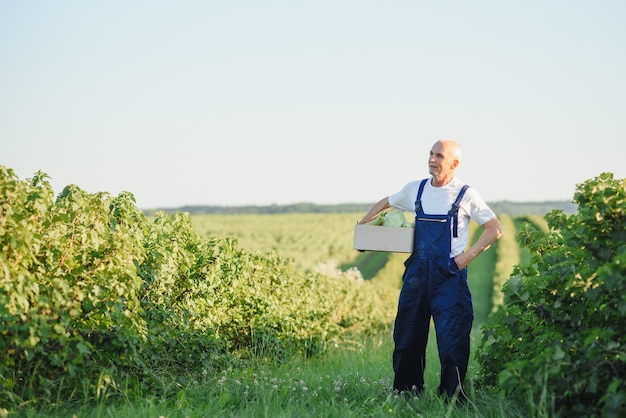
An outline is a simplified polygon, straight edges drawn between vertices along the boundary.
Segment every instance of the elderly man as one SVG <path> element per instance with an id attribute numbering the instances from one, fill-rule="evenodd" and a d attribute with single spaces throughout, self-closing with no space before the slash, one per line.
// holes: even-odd
<path id="1" fill-rule="evenodd" d="M 381 212 L 392 207 L 406 211 L 415 211 L 415 229 L 413 254 L 406 260 L 394 329 L 394 350 L 393 354 L 394 388 L 401 392 L 413 391 L 416 395 L 423 391 L 426 360 L 425 355 L 431 317 L 434 322 L 441 367 L 439 394 L 447 394 L 448 398 L 467 399 L 462 387 L 467 370 L 470 351 L 470 334 L 473 318 L 473 312 L 471 296 L 467 282 L 467 267 L 473 259 L 501 237 L 502 230 L 499 220 L 475 189 L 468 186 L 454 175 L 461 159 L 461 148 L 457 142 L 450 140 L 439 140 L 432 146 L 428 160 L 430 177 L 408 183 L 398 192 L 382 199 L 373 206 L 359 223 L 368 223 Z M 465 250 L 468 240 L 468 224 L 473 219 L 483 227 L 480 237 L 469 249 Z"/>

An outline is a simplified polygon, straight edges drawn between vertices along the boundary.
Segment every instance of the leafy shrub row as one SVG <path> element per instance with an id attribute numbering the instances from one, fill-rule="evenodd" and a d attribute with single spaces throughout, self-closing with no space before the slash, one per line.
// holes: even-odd
<path id="1" fill-rule="evenodd" d="M 143 394 L 165 390 L 168 379 L 181 383 L 197 374 L 214 371 L 237 359 L 255 353 L 278 361 L 293 352 L 311 356 L 322 351 L 328 342 L 352 332 L 368 332 L 387 327 L 389 317 L 379 291 L 355 272 L 303 273 L 275 254 L 256 253 L 240 248 L 235 240 L 215 237 L 202 238 L 194 232 L 189 215 L 157 213 L 150 220 L 136 207 L 133 195 L 124 192 L 115 198 L 106 193 L 90 194 L 73 185 L 67 186 L 56 199 L 44 173 L 22 182 L 11 169 L 0 166 L 0 333 L 0 405 L 14 406 L 20 403 L 97 397 L 119 392 L 123 383 L 136 382 Z"/>
<path id="2" fill-rule="evenodd" d="M 616 180 L 611 173 L 605 173 L 578 186 L 574 199 L 578 206 L 578 212 L 568 216 L 557 210 L 546 215 L 550 232 L 540 232 L 528 223 L 518 235 L 520 240 L 531 252 L 532 260 L 528 265 L 517 266 L 504 288 L 504 305 L 493 314 L 483 328 L 484 337 L 478 350 L 477 357 L 481 365 L 482 383 L 491 386 L 499 386 L 510 396 L 531 407 L 532 416 L 560 415 L 617 417 L 626 407 L 626 231 L 626 180 Z"/>
<path id="3" fill-rule="evenodd" d="M 515 265 L 520 263 L 519 247 L 515 237 L 516 228 L 513 220 L 508 214 L 499 214 L 499 219 L 502 225 L 504 233 L 502 237 L 496 242 L 496 261 L 493 276 L 492 305 L 492 311 L 497 310 L 503 301 L 502 287 Z"/>

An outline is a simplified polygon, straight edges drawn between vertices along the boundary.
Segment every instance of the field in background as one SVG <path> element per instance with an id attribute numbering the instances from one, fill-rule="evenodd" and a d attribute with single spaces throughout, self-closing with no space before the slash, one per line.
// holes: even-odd
<path id="1" fill-rule="evenodd" d="M 398 253 L 358 252 L 352 248 L 354 226 L 362 217 L 364 213 L 297 213 L 275 214 L 201 214 L 192 214 L 192 222 L 197 232 L 203 236 L 235 237 L 243 248 L 263 252 L 273 252 L 292 261 L 298 267 L 310 271 L 330 266 L 343 269 L 357 268 L 366 280 L 376 280 L 399 289 L 405 261 L 409 254 Z M 504 229 L 504 237 L 473 262 L 468 270 L 468 279 L 473 296 L 477 326 L 483 323 L 487 316 L 501 300 L 501 287 L 512 271 L 514 265 L 528 258 L 527 250 L 519 247 L 515 237 L 517 232 L 526 221 L 542 231 L 546 231 L 546 223 L 542 216 L 535 214 L 513 217 L 501 212 L 499 216 Z M 481 228 L 472 221 L 470 225 L 470 244 L 478 238 Z"/>
<path id="2" fill-rule="evenodd" d="M 352 248 L 352 236 L 354 225 L 362 218 L 363 214 L 355 213 L 289 213 L 287 214 L 218 214 L 214 215 L 202 214 L 192 214 L 192 222 L 198 233 L 203 236 L 235 237 L 243 248 L 264 252 L 275 252 L 284 258 L 290 259 L 297 267 L 311 270 L 320 264 L 334 263 L 338 266 L 353 261 L 359 253 Z"/>

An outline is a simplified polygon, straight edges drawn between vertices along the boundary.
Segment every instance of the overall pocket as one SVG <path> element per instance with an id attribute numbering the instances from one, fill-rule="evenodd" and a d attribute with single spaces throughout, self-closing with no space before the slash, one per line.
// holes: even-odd
<path id="1" fill-rule="evenodd" d="M 413 286 L 418 286 L 424 281 L 428 279 L 428 273 L 429 269 L 428 267 L 429 261 L 427 258 L 414 256 L 412 255 L 409 259 L 405 261 L 405 266 L 406 268 L 402 278 L 402 281 Z"/>

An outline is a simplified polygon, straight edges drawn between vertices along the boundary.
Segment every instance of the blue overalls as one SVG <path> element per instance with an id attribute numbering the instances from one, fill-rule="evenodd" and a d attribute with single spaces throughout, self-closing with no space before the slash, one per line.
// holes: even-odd
<path id="1" fill-rule="evenodd" d="M 450 257 L 452 234 L 457 237 L 458 207 L 468 185 L 463 186 L 449 212 L 444 215 L 430 215 L 422 212 L 421 197 L 427 179 L 421 182 L 415 204 L 415 224 L 414 247 L 411 255 L 406 261 L 394 330 L 394 339 L 393 366 L 395 375 L 394 382 L 394 390 L 419 392 L 423 391 L 426 360 L 425 355 L 429 331 L 431 315 L 434 322 L 441 367 L 439 394 L 446 393 L 450 398 L 457 392 L 466 375 L 470 349 L 470 334 L 473 318 L 473 311 L 470 291 L 467 282 L 467 269 L 459 270 L 453 258 Z"/>

